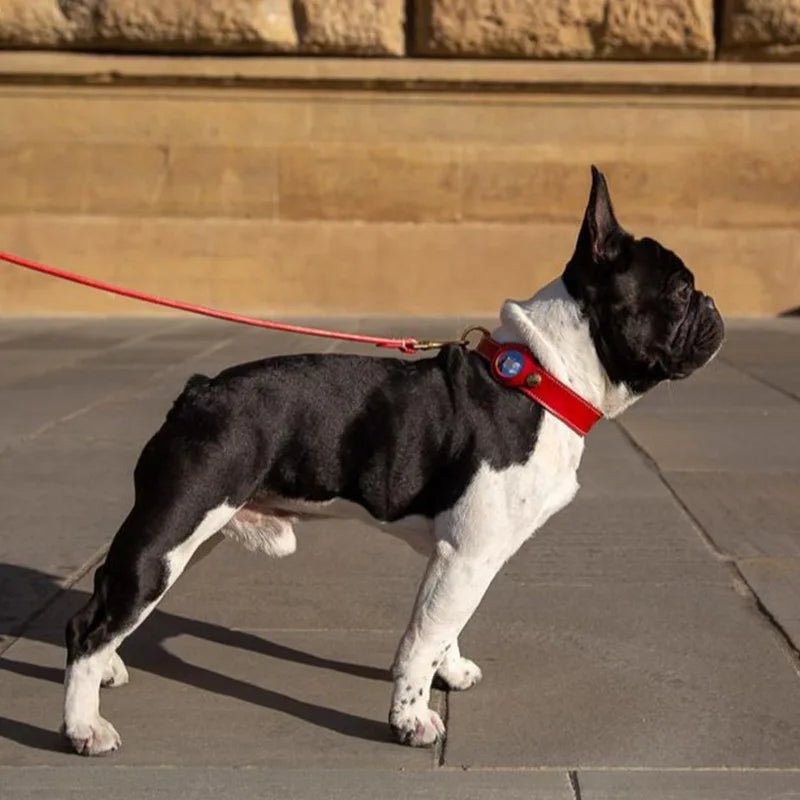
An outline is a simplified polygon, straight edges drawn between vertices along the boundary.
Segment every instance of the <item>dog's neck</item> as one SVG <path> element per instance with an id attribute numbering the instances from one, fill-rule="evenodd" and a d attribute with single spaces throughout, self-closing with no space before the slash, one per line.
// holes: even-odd
<path id="1" fill-rule="evenodd" d="M 608 417 L 614 417 L 635 401 L 636 397 L 625 384 L 615 384 L 610 380 L 597 355 L 586 318 L 582 314 L 577 303 L 567 290 L 562 280 L 558 278 L 543 288 L 528 301 L 505 301 L 501 311 L 501 325 L 492 335 L 498 342 L 519 342 L 528 346 L 546 369 Z"/>

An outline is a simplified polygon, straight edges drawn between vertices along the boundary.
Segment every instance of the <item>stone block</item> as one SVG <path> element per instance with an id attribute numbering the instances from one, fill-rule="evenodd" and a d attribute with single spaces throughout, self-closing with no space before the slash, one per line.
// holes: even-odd
<path id="1" fill-rule="evenodd" d="M 295 800 L 357 800 L 428 800 L 439 797 L 477 800 L 572 800 L 568 777 L 564 771 L 505 773 L 491 771 L 449 772 L 441 770 L 405 771 L 367 767 L 352 770 L 318 769 L 300 766 L 279 770 L 264 768 L 237 769 L 206 767 L 139 767 L 134 770 L 120 770 L 106 764 L 102 768 L 86 769 L 84 764 L 73 766 L 75 760 L 57 770 L 43 770 L 37 767 L 0 767 L 0 780 L 4 788 L 4 800 L 28 800 L 32 796 L 62 796 L 63 786 L 68 785 L 73 793 L 71 797 L 101 797 L 105 800 L 128 800 L 132 797 L 146 796 L 151 800 L 171 800 L 176 797 L 198 800 L 217 800 L 220 796 L 240 800 L 263 800 L 267 798 L 291 798 Z M 779 780 L 763 782 L 768 787 L 783 785 Z M 25 731 L 25 725 L 9 726 Z"/>
<path id="2" fill-rule="evenodd" d="M 317 0 L 206 0 L 64 0 L 8 0 L 0 9 L 0 47 L 57 47 L 185 52 L 290 52 L 300 48 L 303 52 L 370 55 L 402 55 L 405 51 L 405 3 L 401 0 L 350 0 L 334 3 Z"/>
<path id="3" fill-rule="evenodd" d="M 0 238 L 7 250 L 88 274 L 134 284 L 143 291 L 159 291 L 193 302 L 282 315 L 383 313 L 475 316 L 495 313 L 506 297 L 525 297 L 560 273 L 574 246 L 577 224 L 402 223 L 392 222 L 256 220 L 219 218 L 153 217 L 146 220 L 117 216 L 46 214 L 0 214 Z M 684 257 L 703 289 L 713 295 L 726 314 L 772 314 L 800 304 L 794 258 L 800 258 L 800 232 L 759 228 L 758 234 L 662 225 L 648 231 Z M 113 314 L 152 313 L 152 309 L 118 297 L 43 278 L 22 270 L 0 269 L 0 305 L 16 314 L 51 313 Z M 501 264 L 504 272 L 500 282 L 491 266 Z"/>
<path id="4" fill-rule="evenodd" d="M 461 651 L 483 667 L 483 683 L 473 691 L 450 694 L 448 725 L 455 734 L 448 739 L 445 757 L 447 767 L 561 767 L 569 765 L 679 769 L 713 766 L 732 768 L 792 768 L 798 766 L 800 691 L 794 666 L 784 646 L 751 602 L 727 587 L 680 584 L 560 585 L 539 586 L 500 578 L 490 589 L 461 639 Z M 633 796 L 649 799 L 648 791 Z"/>
<path id="5" fill-rule="evenodd" d="M 329 53 L 344 53 L 370 55 L 403 55 L 405 51 L 405 4 L 403 0 L 341 0 L 334 2 L 327 0 L 297 0 L 294 5 L 300 49 L 306 52 Z"/>
<path id="6" fill-rule="evenodd" d="M 713 4 L 710 0 L 610 0 L 601 36 L 600 56 L 609 58 L 696 59 L 711 59 L 714 53 Z"/>
<path id="7" fill-rule="evenodd" d="M 748 374 L 788 396 L 800 399 L 800 362 L 797 355 L 800 350 L 800 322 L 796 316 L 774 321 L 775 330 L 733 330 L 727 335 L 723 358 L 736 366 Z M 800 261 L 796 255 L 797 265 Z M 764 357 L 768 352 L 769 358 Z"/>
<path id="8" fill-rule="evenodd" d="M 199 3 L 194 0 L 64 0 L 60 2 L 41 0 L 12 0 L 10 5 L 4 4 L 0 10 L 0 46 L 52 46 L 65 45 L 76 47 L 207 52 L 211 51 L 256 52 L 285 51 L 296 49 L 297 39 L 291 2 L 286 0 L 211 0 Z"/>
<path id="9" fill-rule="evenodd" d="M 279 216 L 285 219 L 355 219 L 404 221 L 453 220 L 458 219 L 460 206 L 460 168 L 456 148 L 431 145 L 377 145 L 369 147 L 321 143 L 314 146 L 284 147 L 279 154 Z"/>
<path id="10" fill-rule="evenodd" d="M 199 51 L 279 51 L 295 49 L 296 38 L 290 1 L 284 0 L 212 0 L 201 3 L 190 0 L 73 0 L 65 5 L 67 15 L 76 19 L 84 42 L 136 49 L 160 49 Z"/>
<path id="11" fill-rule="evenodd" d="M 740 562 L 739 567 L 750 585 L 771 616 L 783 630 L 797 649 L 800 644 L 800 559 L 785 559 L 751 559 Z"/>
<path id="12" fill-rule="evenodd" d="M 739 558 L 764 556 L 800 558 L 800 495 L 797 491 L 800 475 L 797 470 L 799 459 L 794 471 L 774 474 L 765 474 L 756 472 L 692 471 L 667 472 L 665 477 L 669 484 L 716 545 L 724 554 Z"/>
<path id="13" fill-rule="evenodd" d="M 662 383 L 649 392 L 626 413 L 633 416 L 656 411 L 668 411 L 683 415 L 698 412 L 713 412 L 723 406 L 728 410 L 741 410 L 754 407 L 774 409 L 789 409 L 794 402 L 784 394 L 725 363 L 720 357 L 685 381 Z"/>
<path id="14" fill-rule="evenodd" d="M 120 651 L 131 672 L 131 686 L 103 693 L 102 707 L 123 738 L 123 748 L 113 755 L 113 767 L 165 765 L 292 768 L 309 765 L 338 770 L 380 767 L 396 770 L 429 770 L 433 757 L 431 751 L 392 744 L 387 718 L 391 689 L 387 674 L 396 646 L 396 635 L 378 632 L 300 631 L 278 633 L 227 629 L 205 622 L 197 610 L 187 619 L 158 609 Z M 19 719 L 38 741 L 38 748 L 26 737 L 0 735 L 0 763 L 4 765 L 76 765 L 76 756 L 60 746 L 58 735 L 64 661 L 63 626 L 70 613 L 88 597 L 90 578 L 66 593 L 0 659 L 4 719 Z M 261 797 L 295 796 L 279 794 Z"/>
<path id="15" fill-rule="evenodd" d="M 778 771 L 755 771 L 751 772 L 720 769 L 697 771 L 602 771 L 580 770 L 578 777 L 583 800 L 692 800 L 798 800 L 800 796 L 800 775 L 796 770 Z"/>
<path id="16" fill-rule="evenodd" d="M 586 196 L 586 164 L 598 159 L 610 179 L 617 212 L 623 224 L 639 234 L 637 227 L 669 218 L 674 223 L 696 224 L 702 188 L 702 166 L 705 154 L 697 148 L 653 147 L 651 142 L 635 141 L 635 155 L 615 148 L 613 152 L 602 143 L 587 145 L 576 144 L 568 153 L 559 152 L 557 157 L 548 145 L 465 148 L 463 170 L 463 218 L 503 222 L 544 221 L 574 222 L 580 219 Z M 637 196 L 648 198 L 646 202 L 628 202 Z M 682 181 L 674 181 L 675 169 L 682 175 Z"/>
<path id="17" fill-rule="evenodd" d="M 800 166 L 795 158 L 797 132 L 800 128 L 800 113 L 794 112 L 794 132 L 787 135 L 774 134 L 768 138 L 754 138 L 744 146 L 719 148 L 710 147 L 698 155 L 697 168 L 697 185 L 694 189 L 694 196 L 699 206 L 699 223 L 703 226 L 732 226 L 753 227 L 761 224 L 796 227 L 800 224 Z M 735 164 L 737 169 L 731 170 L 731 164 Z"/>
<path id="18" fill-rule="evenodd" d="M 777 60 L 800 60 L 800 0 L 723 0 L 722 52 L 725 57 L 746 60 L 772 59 Z"/>
<path id="19" fill-rule="evenodd" d="M 272 217 L 276 206 L 276 162 L 274 149 L 268 147 L 221 147 L 172 144 L 40 142 L 0 144 L 0 169 L 5 176 L 4 191 L 0 193 L 0 211 L 22 208 L 44 212 L 68 212 L 78 210 L 86 213 L 143 216 L 162 215 Z"/>
<path id="20" fill-rule="evenodd" d="M 800 424 L 800 410 L 795 408 L 777 409 L 759 409 L 703 412 L 677 417 L 669 413 L 648 412 L 621 417 L 620 423 L 658 464 L 662 471 L 715 471 L 747 473 L 760 471 L 767 474 L 797 470 L 797 437 L 788 433 L 797 431 Z"/>
<path id="21" fill-rule="evenodd" d="M 522 0 L 500 6 L 488 0 L 434 0 L 416 8 L 416 48 L 418 53 L 433 55 L 450 55 L 552 58 L 601 58 L 706 59 L 712 56 L 714 49 L 713 26 L 713 5 L 711 0 L 645 0 Z"/>
<path id="22" fill-rule="evenodd" d="M 0 47 L 55 47 L 71 38 L 73 27 L 62 11 L 58 0 L 5 0 L 0 7 Z"/>

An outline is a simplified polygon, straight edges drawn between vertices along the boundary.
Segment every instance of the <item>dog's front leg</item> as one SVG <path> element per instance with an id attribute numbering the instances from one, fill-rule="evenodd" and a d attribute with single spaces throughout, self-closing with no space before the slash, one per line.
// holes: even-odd
<path id="1" fill-rule="evenodd" d="M 437 530 L 437 543 L 418 594 L 411 622 L 400 644 L 393 668 L 394 686 L 389 720 L 395 738 L 400 742 L 414 746 L 428 746 L 445 733 L 441 717 L 428 706 L 432 678 L 456 645 L 458 635 L 474 612 L 496 573 L 519 545 L 509 539 L 508 534 L 464 535 L 461 531 Z"/>

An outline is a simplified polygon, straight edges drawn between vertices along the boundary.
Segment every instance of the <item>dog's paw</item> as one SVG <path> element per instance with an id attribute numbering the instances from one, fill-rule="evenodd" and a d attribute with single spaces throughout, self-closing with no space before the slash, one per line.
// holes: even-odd
<path id="1" fill-rule="evenodd" d="M 406 707 L 399 709 L 393 709 L 390 715 L 390 724 L 393 736 L 399 743 L 417 747 L 426 747 L 435 743 L 437 739 L 443 738 L 445 733 L 445 727 L 439 715 L 427 707 L 423 706 L 416 711 L 412 708 Z"/>
<path id="2" fill-rule="evenodd" d="M 121 738 L 111 723 L 98 715 L 91 723 L 81 723 L 63 728 L 63 733 L 69 740 L 74 750 L 80 755 L 91 756 L 105 755 L 117 750 L 121 744 Z"/>
<path id="3" fill-rule="evenodd" d="M 103 687 L 114 688 L 127 684 L 129 681 L 129 674 L 124 663 L 117 653 L 113 653 L 103 673 L 101 684 Z"/>
<path id="4" fill-rule="evenodd" d="M 479 666 L 469 659 L 460 657 L 457 659 L 445 660 L 437 670 L 436 677 L 443 683 L 445 688 L 449 690 L 464 691 L 476 685 L 482 678 L 482 672 Z"/>

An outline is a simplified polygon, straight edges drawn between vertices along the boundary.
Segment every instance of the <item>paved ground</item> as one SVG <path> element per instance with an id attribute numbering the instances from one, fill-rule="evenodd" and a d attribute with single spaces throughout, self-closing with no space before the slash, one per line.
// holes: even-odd
<path id="1" fill-rule="evenodd" d="M 100 321 L 0 321 L 0 676 L 0 795 L 4 798 L 345 798 L 536 798 L 540 800 L 755 800 L 800 798 L 800 319 L 734 325 L 721 358 L 689 382 L 658 389 L 616 423 L 603 422 L 589 438 L 578 500 L 546 527 L 504 570 L 465 634 L 462 648 L 484 667 L 485 682 L 467 694 L 435 697 L 450 726 L 446 743 L 434 750 L 410 750 L 389 743 L 387 734 L 388 668 L 423 565 L 402 543 L 352 523 L 301 527 L 297 556 L 275 563 L 223 544 L 184 577 L 147 624 L 122 649 L 132 673 L 132 685 L 103 693 L 104 710 L 123 735 L 123 750 L 107 759 L 84 760 L 65 752 L 56 732 L 60 716 L 63 619 L 87 597 L 92 569 L 131 502 L 131 469 L 139 449 L 188 375 L 275 352 L 314 347 L 312 342 L 210 323 L 165 319 Z M 405 324 L 403 333 L 455 331 L 457 324 Z M 351 328 L 391 330 L 392 324 L 361 321 Z"/>

